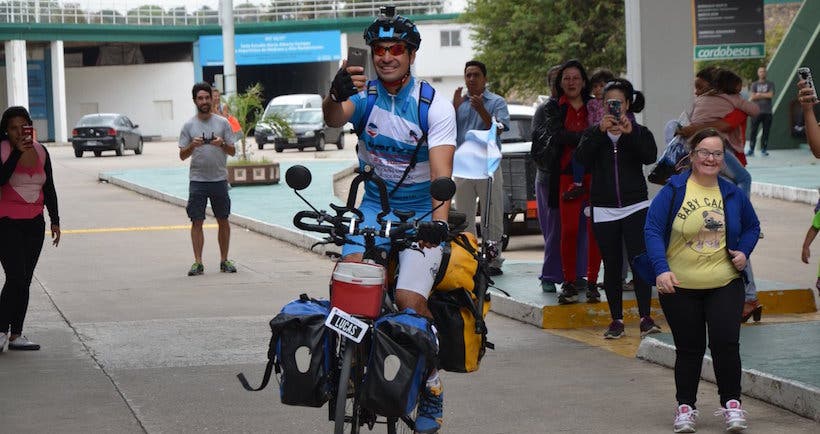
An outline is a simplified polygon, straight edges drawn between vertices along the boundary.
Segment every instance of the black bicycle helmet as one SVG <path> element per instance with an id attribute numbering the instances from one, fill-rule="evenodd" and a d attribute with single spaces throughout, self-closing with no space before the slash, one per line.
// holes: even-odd
<path id="1" fill-rule="evenodd" d="M 395 15 L 395 6 L 381 6 L 379 17 L 365 30 L 363 37 L 367 45 L 369 46 L 378 41 L 403 41 L 415 51 L 420 47 L 421 39 L 419 32 L 415 24 L 407 18 L 399 15 Z"/>

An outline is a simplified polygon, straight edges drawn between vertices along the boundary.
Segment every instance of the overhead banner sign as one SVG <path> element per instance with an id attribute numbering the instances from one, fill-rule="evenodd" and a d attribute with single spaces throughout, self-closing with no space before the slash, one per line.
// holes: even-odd
<path id="1" fill-rule="evenodd" d="M 341 60 L 341 31 L 319 31 L 312 32 L 277 33 L 269 34 L 245 34 L 235 35 L 235 53 L 236 65 L 255 65 L 301 63 Z M 223 44 L 221 35 L 201 36 L 199 40 L 199 47 L 200 65 L 205 66 L 223 66 Z"/>
<path id="2" fill-rule="evenodd" d="M 765 57 L 764 0 L 693 0 L 695 42 L 694 47 L 694 60 L 735 59 L 760 58 Z"/>

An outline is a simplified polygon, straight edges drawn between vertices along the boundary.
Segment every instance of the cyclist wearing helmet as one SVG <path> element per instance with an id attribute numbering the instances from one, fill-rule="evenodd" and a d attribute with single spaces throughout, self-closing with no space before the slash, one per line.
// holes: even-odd
<path id="1" fill-rule="evenodd" d="M 413 210 L 417 218 L 439 204 L 429 193 L 430 180 L 443 176 L 450 177 L 456 140 L 456 125 L 454 107 L 445 98 L 434 96 L 429 103 L 426 135 L 420 124 L 421 81 L 412 76 L 410 69 L 421 41 L 417 26 L 405 17 L 394 15 L 395 7 L 382 7 L 379 16 L 365 31 L 363 37 L 371 49 L 371 58 L 379 79 L 368 84 L 362 66 L 347 66 L 346 59 L 332 82 L 330 94 L 323 102 L 324 117 L 328 125 L 340 127 L 348 121 L 359 127 L 357 149 L 360 165 L 369 164 L 388 186 L 390 208 L 394 210 Z M 449 202 L 432 212 L 433 224 L 420 228 L 418 236 L 418 249 L 405 249 L 399 253 L 400 272 L 397 281 L 396 302 L 400 309 L 410 308 L 432 320 L 426 299 L 430 291 L 441 260 L 441 243 L 446 239 Z M 437 370 L 432 370 L 417 408 L 416 433 L 433 433 L 439 431 L 443 413 L 443 394 Z M 375 225 L 380 206 L 378 188 L 368 181 L 360 210 L 365 214 L 365 224 Z M 363 247 L 349 244 L 343 248 L 343 260 L 361 260 Z M 364 119 L 368 106 L 368 86 L 377 96 L 368 117 Z"/>

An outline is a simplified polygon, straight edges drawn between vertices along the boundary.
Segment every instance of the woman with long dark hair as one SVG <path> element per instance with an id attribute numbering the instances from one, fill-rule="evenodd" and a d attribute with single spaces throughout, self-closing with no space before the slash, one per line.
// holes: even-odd
<path id="1" fill-rule="evenodd" d="M 645 251 L 643 228 L 649 203 L 647 186 L 642 166 L 654 163 L 657 153 L 657 147 L 652 133 L 645 127 L 631 121 L 628 114 L 641 112 L 645 104 L 643 93 L 634 90 L 631 83 L 624 79 L 616 79 L 605 84 L 603 102 L 611 108 L 597 125 L 592 126 L 585 131 L 576 150 L 575 158 L 591 171 L 591 186 L 590 201 L 592 208 L 592 226 L 604 263 L 604 285 L 612 321 L 603 336 L 608 339 L 618 339 L 624 335 L 622 296 L 623 291 L 622 268 L 627 259 L 631 259 Z M 650 284 L 636 277 L 634 287 L 640 318 L 640 337 L 661 331 L 650 316 L 651 290 Z M 625 244 L 628 258 L 622 255 Z"/>
<path id="2" fill-rule="evenodd" d="M 29 289 L 42 247 L 45 233 L 44 207 L 48 209 L 53 245 L 57 246 L 60 240 L 60 230 L 56 191 L 53 183 L 51 162 L 47 149 L 34 139 L 31 116 L 24 107 L 15 106 L 7 109 L 0 120 L 0 241 L 0 258 L 6 279 L 0 294 L 0 352 L 2 352 L 7 341 L 9 350 L 39 350 L 40 346 L 22 334 L 29 300 Z"/>
<path id="3" fill-rule="evenodd" d="M 589 174 L 584 176 L 583 186 L 585 193 L 570 200 L 562 200 L 560 193 L 568 191 L 573 187 L 572 163 L 575 150 L 585 129 L 589 126 L 586 103 L 591 97 L 587 75 L 583 65 L 577 60 L 569 60 L 561 66 L 556 77 L 555 86 L 556 95 L 544 104 L 544 122 L 542 128 L 537 132 L 541 140 L 533 142 L 532 156 L 543 167 L 549 168 L 550 178 L 550 201 L 557 204 L 560 214 L 561 233 L 560 238 L 563 281 L 558 300 L 560 304 L 574 303 L 578 301 L 580 291 L 586 291 L 587 302 L 598 302 L 600 296 L 595 285 L 597 278 L 601 260 L 596 243 L 589 227 L 589 219 L 582 213 L 588 198 Z M 587 260 L 586 281 L 578 268 L 577 254 L 579 249 L 579 229 L 582 224 L 587 227 Z"/>

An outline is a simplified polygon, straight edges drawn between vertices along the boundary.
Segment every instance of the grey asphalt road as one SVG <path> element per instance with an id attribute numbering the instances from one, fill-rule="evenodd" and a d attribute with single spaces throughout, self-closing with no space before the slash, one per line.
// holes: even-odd
<path id="1" fill-rule="evenodd" d="M 299 408 L 280 405 L 275 382 L 262 392 L 244 392 L 234 376 L 243 371 L 256 383 L 264 367 L 269 331 L 267 323 L 282 305 L 304 291 L 320 297 L 326 290 L 331 263 L 325 258 L 249 231 L 233 228 L 230 257 L 237 262 L 238 274 L 219 274 L 215 229 L 206 230 L 205 276 L 186 277 L 192 258 L 185 210 L 97 181 L 100 170 L 181 165 L 173 143 L 146 143 L 144 155 L 75 159 L 69 147 L 51 148 L 65 234 L 59 247 L 45 246 L 34 280 L 25 334 L 43 345 L 43 351 L 0 353 L 0 432 L 130 433 L 245 432 L 296 433 L 331 432 L 326 409 Z M 625 357 L 492 314 L 487 321 L 496 350 L 486 356 L 479 371 L 471 374 L 445 373 L 445 433 L 522 433 L 591 432 L 642 433 L 670 432 L 674 406 L 673 371 L 639 360 Z M 753 399 L 744 399 L 753 432 L 817 433 L 817 423 Z M 722 432 L 722 421 L 710 414 L 718 405 L 715 385 L 702 383 L 700 390 L 701 421 L 698 432 Z M 316 153 L 291 151 L 279 154 L 266 150 L 260 152 L 275 159 L 316 158 Z M 349 145 L 344 151 L 326 151 L 320 159 L 351 152 Z M 528 255 L 537 258 L 541 247 L 534 242 Z"/>

